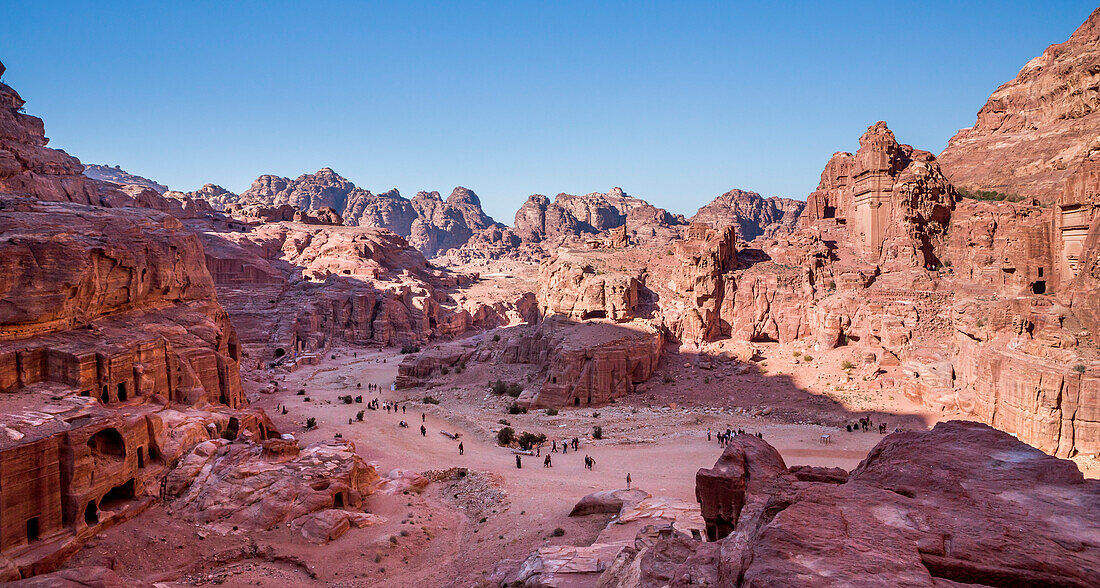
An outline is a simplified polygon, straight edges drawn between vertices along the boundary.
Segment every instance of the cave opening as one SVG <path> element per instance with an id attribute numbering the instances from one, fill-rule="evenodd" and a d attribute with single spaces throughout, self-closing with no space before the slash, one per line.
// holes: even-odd
<path id="1" fill-rule="evenodd" d="M 99 523 L 98 512 L 95 501 L 89 501 L 84 512 L 84 519 L 86 524 L 90 526 Z"/>

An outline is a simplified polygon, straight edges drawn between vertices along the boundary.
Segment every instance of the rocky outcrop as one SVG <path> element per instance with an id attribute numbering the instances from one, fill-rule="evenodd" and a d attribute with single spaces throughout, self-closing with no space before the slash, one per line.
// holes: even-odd
<path id="1" fill-rule="evenodd" d="M 809 196 L 801 221 L 804 226 L 823 219 L 833 219 L 846 225 L 850 238 L 866 261 L 893 270 L 939 265 L 945 243 L 946 231 L 957 196 L 954 187 L 947 181 L 932 154 L 897 142 L 885 122 L 880 121 L 867 129 L 860 139 L 860 149 L 853 155 L 843 152 L 835 153 L 823 171 L 818 190 Z"/>
<path id="2" fill-rule="evenodd" d="M 28 196 L 43 200 L 89 204 L 102 204 L 95 182 L 83 174 L 84 166 L 75 158 L 62 151 L 49 148 L 42 119 L 23 113 L 25 102 L 14 89 L 0 82 L 0 193 Z M 0 77 L 7 70 L 0 62 Z"/>
<path id="3" fill-rule="evenodd" d="M 420 192 L 410 201 L 417 216 L 410 229 L 409 241 L 412 246 L 429 255 L 462 246 L 467 243 L 475 232 L 480 231 L 496 226 L 495 222 L 482 211 L 480 200 L 472 191 L 462 187 L 456 187 L 444 202 L 438 192 Z"/>
<path id="4" fill-rule="evenodd" d="M 456 342 L 406 357 L 400 365 L 396 386 L 401 389 L 424 385 L 444 370 L 473 361 L 488 363 L 534 364 L 537 368 L 539 383 L 523 391 L 517 400 L 520 405 L 533 408 L 550 407 L 597 406 L 605 404 L 634 391 L 635 387 L 649 378 L 658 364 L 665 339 L 660 329 L 645 321 L 614 323 L 603 321 L 578 322 L 552 316 L 537 324 L 521 325 L 505 331 L 505 341 L 498 343 L 483 337 Z"/>
<path id="5" fill-rule="evenodd" d="M 587 264 L 583 256 L 572 256 L 565 251 L 541 263 L 538 276 L 540 313 L 544 315 L 556 314 L 579 320 L 602 318 L 618 321 L 630 320 L 636 316 L 641 276 L 621 271 L 604 272 Z"/>
<path id="6" fill-rule="evenodd" d="M 117 165 L 113 167 L 93 164 L 84 164 L 84 175 L 95 180 L 121 185 L 134 185 L 151 189 L 162 195 L 168 192 L 168 187 L 164 185 L 144 177 L 129 173 Z"/>
<path id="7" fill-rule="evenodd" d="M 165 489 L 172 514 L 219 529 L 268 530 L 285 523 L 298 530 L 309 540 L 322 544 L 339 537 L 352 526 L 362 527 L 374 523 L 372 515 L 361 513 L 364 498 L 373 492 L 379 478 L 373 466 L 369 466 L 357 455 L 353 444 L 340 440 L 317 443 L 300 450 L 296 441 L 273 439 L 260 444 L 243 444 L 217 439 L 202 442 L 167 475 Z"/>
<path id="8" fill-rule="evenodd" d="M 885 438 L 849 476 L 815 468 L 785 468 L 774 449 L 753 436 L 735 436 L 713 470 L 700 470 L 696 489 L 708 530 L 719 540 L 715 547 L 695 543 L 695 558 L 687 554 L 629 583 L 611 582 L 609 586 L 650 586 L 658 573 L 671 578 L 714 578 L 718 585 L 743 586 L 782 585 L 843 586 L 879 577 L 896 586 L 936 586 L 957 584 L 1090 586 L 1100 580 L 1100 553 L 1090 521 L 1097 515 L 1100 482 L 1084 479 L 1074 463 L 1049 456 L 983 424 L 956 421 L 938 424 L 931 432 L 896 433 Z"/>
<path id="9" fill-rule="evenodd" d="M 475 277 L 432 268 L 418 251 L 392 232 L 366 227 L 329 226 L 288 222 L 266 223 L 243 230 L 203 221 L 196 225 L 202 229 L 207 261 L 221 300 L 228 309 L 250 357 L 261 362 L 292 361 L 302 354 L 317 352 L 337 342 L 400 344 L 424 343 L 431 339 L 453 337 L 474 329 L 492 328 L 528 319 L 531 309 L 521 294 L 516 300 L 483 301 L 453 298 L 447 291 L 470 283 Z"/>
<path id="10" fill-rule="evenodd" d="M 240 344 L 225 312 L 218 303 L 200 240 L 178 220 L 204 216 L 192 203 L 166 198 L 143 186 L 100 183 L 80 174 L 84 166 L 64 153 L 46 148 L 41 121 L 17 111 L 23 102 L 5 85 L 0 86 L 14 108 L 0 108 L 0 160 L 7 158 L 0 182 L 0 371 L 0 483 L 4 498 L 0 507 L 0 581 L 24 578 L 56 569 L 98 531 L 137 515 L 151 504 L 167 466 L 199 443 L 217 437 L 249 443 L 278 435 L 262 411 L 247 408 L 239 376 Z"/>
<path id="11" fill-rule="evenodd" d="M 974 126 L 958 131 L 938 158 L 951 182 L 960 187 L 972 190 L 990 190 L 1013 195 L 1038 198 L 1047 203 L 1054 202 L 1100 128 L 1100 94 L 1096 91 L 1100 80 L 1100 9 L 1097 9 L 1065 43 L 1051 45 L 1039 56 L 1028 62 L 1014 79 L 999 87 L 979 111 Z"/>
<path id="12" fill-rule="evenodd" d="M 749 241 L 763 235 L 773 236 L 777 234 L 789 232 L 797 226 L 798 220 L 806 203 L 798 200 L 777 197 L 765 198 L 755 192 L 733 189 L 719 196 L 699 209 L 695 215 L 688 220 L 693 223 L 703 223 L 719 228 L 731 225 L 737 227 L 737 237 L 743 241 Z"/>
<path id="13" fill-rule="evenodd" d="M 396 189 L 378 194 L 359 188 L 329 168 L 324 168 L 313 174 L 305 174 L 293 180 L 271 175 L 260 176 L 238 199 L 240 204 L 273 207 L 288 205 L 315 216 L 325 209 L 332 209 L 331 217 L 339 216 L 347 225 L 389 229 L 402 237 L 428 257 L 464 245 L 475 233 L 498 226 L 482 209 L 480 201 L 474 192 L 458 186 L 445 201 L 438 192 L 420 192 L 411 201 L 401 196 Z"/>
<path id="14" fill-rule="evenodd" d="M 686 224 L 682 216 L 675 216 L 662 209 L 654 207 L 643 200 L 625 194 L 621 188 L 614 188 L 606 193 L 592 193 L 580 196 L 561 193 L 552 201 L 543 195 L 532 195 L 517 212 L 512 229 L 521 240 L 532 243 L 542 243 L 545 249 L 550 250 L 564 243 L 595 235 L 626 225 L 628 234 L 651 235 L 657 228 L 682 225 Z"/>
<path id="15" fill-rule="evenodd" d="M 167 198 L 173 198 L 181 200 L 189 199 L 207 202 L 215 210 L 224 211 L 230 206 L 241 203 L 241 197 L 233 193 L 218 185 L 208 183 L 197 190 L 191 192 L 167 191 L 161 193 Z"/>

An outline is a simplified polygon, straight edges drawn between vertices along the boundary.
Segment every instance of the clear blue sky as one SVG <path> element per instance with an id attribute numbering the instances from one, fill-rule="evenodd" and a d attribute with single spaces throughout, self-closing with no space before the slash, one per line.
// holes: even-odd
<path id="1" fill-rule="evenodd" d="M 0 22 L 0 58 L 9 70 L 3 79 L 28 101 L 27 111 L 45 119 L 50 142 L 89 163 L 113 164 L 186 191 L 210 181 L 241 192 L 262 172 L 293 177 L 328 166 L 375 193 L 395 186 L 405 195 L 463 185 L 479 193 L 489 213 L 508 224 L 528 194 L 586 193 L 618 186 L 657 205 L 690 215 L 702 204 L 733 187 L 800 199 L 815 188 L 821 169 L 834 150 L 855 150 L 860 133 L 876 120 L 886 120 L 901 141 L 938 153 L 958 128 L 969 126 L 990 93 L 1050 44 L 1066 40 L 1096 5 L 1081 1 L 777 3 L 695 2 L 459 2 L 378 4 L 363 2 L 8 2 Z"/>

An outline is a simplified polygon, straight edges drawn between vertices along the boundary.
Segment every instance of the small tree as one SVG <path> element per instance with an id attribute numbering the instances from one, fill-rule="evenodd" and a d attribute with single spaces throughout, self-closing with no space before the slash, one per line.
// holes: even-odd
<path id="1" fill-rule="evenodd" d="M 598 425 L 596 425 L 593 429 L 593 438 L 598 440 L 603 438 L 602 437 L 602 426 Z"/>
<path id="2" fill-rule="evenodd" d="M 362 422 L 364 418 L 364 412 L 366 411 L 361 410 L 357 412 L 356 416 L 356 420 L 360 422 Z"/>
<path id="3" fill-rule="evenodd" d="M 519 406 L 517 403 L 513 402 L 508 409 L 508 413 L 513 415 L 518 414 L 525 414 L 529 411 L 527 408 Z"/>
<path id="4" fill-rule="evenodd" d="M 316 417 L 308 417 L 305 424 L 305 430 L 311 430 L 317 427 Z"/>
<path id="5" fill-rule="evenodd" d="M 545 434 L 535 434 L 525 431 L 518 437 L 517 441 L 521 450 L 529 450 L 536 445 L 544 443 L 547 439 Z"/>
<path id="6" fill-rule="evenodd" d="M 1086 366 L 1082 364 L 1079 364 L 1074 366 L 1073 370 L 1079 374 L 1084 374 L 1086 370 Z"/>
<path id="7" fill-rule="evenodd" d="M 842 369 L 845 370 L 849 370 L 853 368 L 854 367 L 852 363 L 848 360 L 844 360 L 841 365 Z"/>
<path id="8" fill-rule="evenodd" d="M 510 427 L 504 427 L 497 433 L 497 441 L 500 446 L 510 446 L 515 437 L 515 431 Z"/>

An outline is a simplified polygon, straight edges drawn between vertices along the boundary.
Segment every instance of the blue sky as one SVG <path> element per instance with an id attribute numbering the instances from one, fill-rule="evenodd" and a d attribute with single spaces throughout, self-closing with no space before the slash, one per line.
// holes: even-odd
<path id="1" fill-rule="evenodd" d="M 886 120 L 901 141 L 938 153 L 959 128 L 970 126 L 987 96 L 1051 43 L 1062 42 L 1084 21 L 1096 4 L 1069 0 L 1038 2 L 798 2 L 784 3 L 688 2 L 448 2 L 430 3 L 312 2 L 39 2 L 9 3 L 0 22 L 0 58 L 8 68 L 3 80 L 21 93 L 30 113 L 44 118 L 50 142 L 89 163 L 114 164 L 186 191 L 211 181 L 239 193 L 263 172 L 293 177 L 328 166 L 375 193 L 395 186 L 405 195 L 463 185 L 477 191 L 490 215 L 509 224 L 527 195 L 604 191 L 613 186 L 686 215 L 731 187 L 802 199 L 815 188 L 822 168 L 833 151 L 857 149 L 860 132 L 877 120 Z"/>

